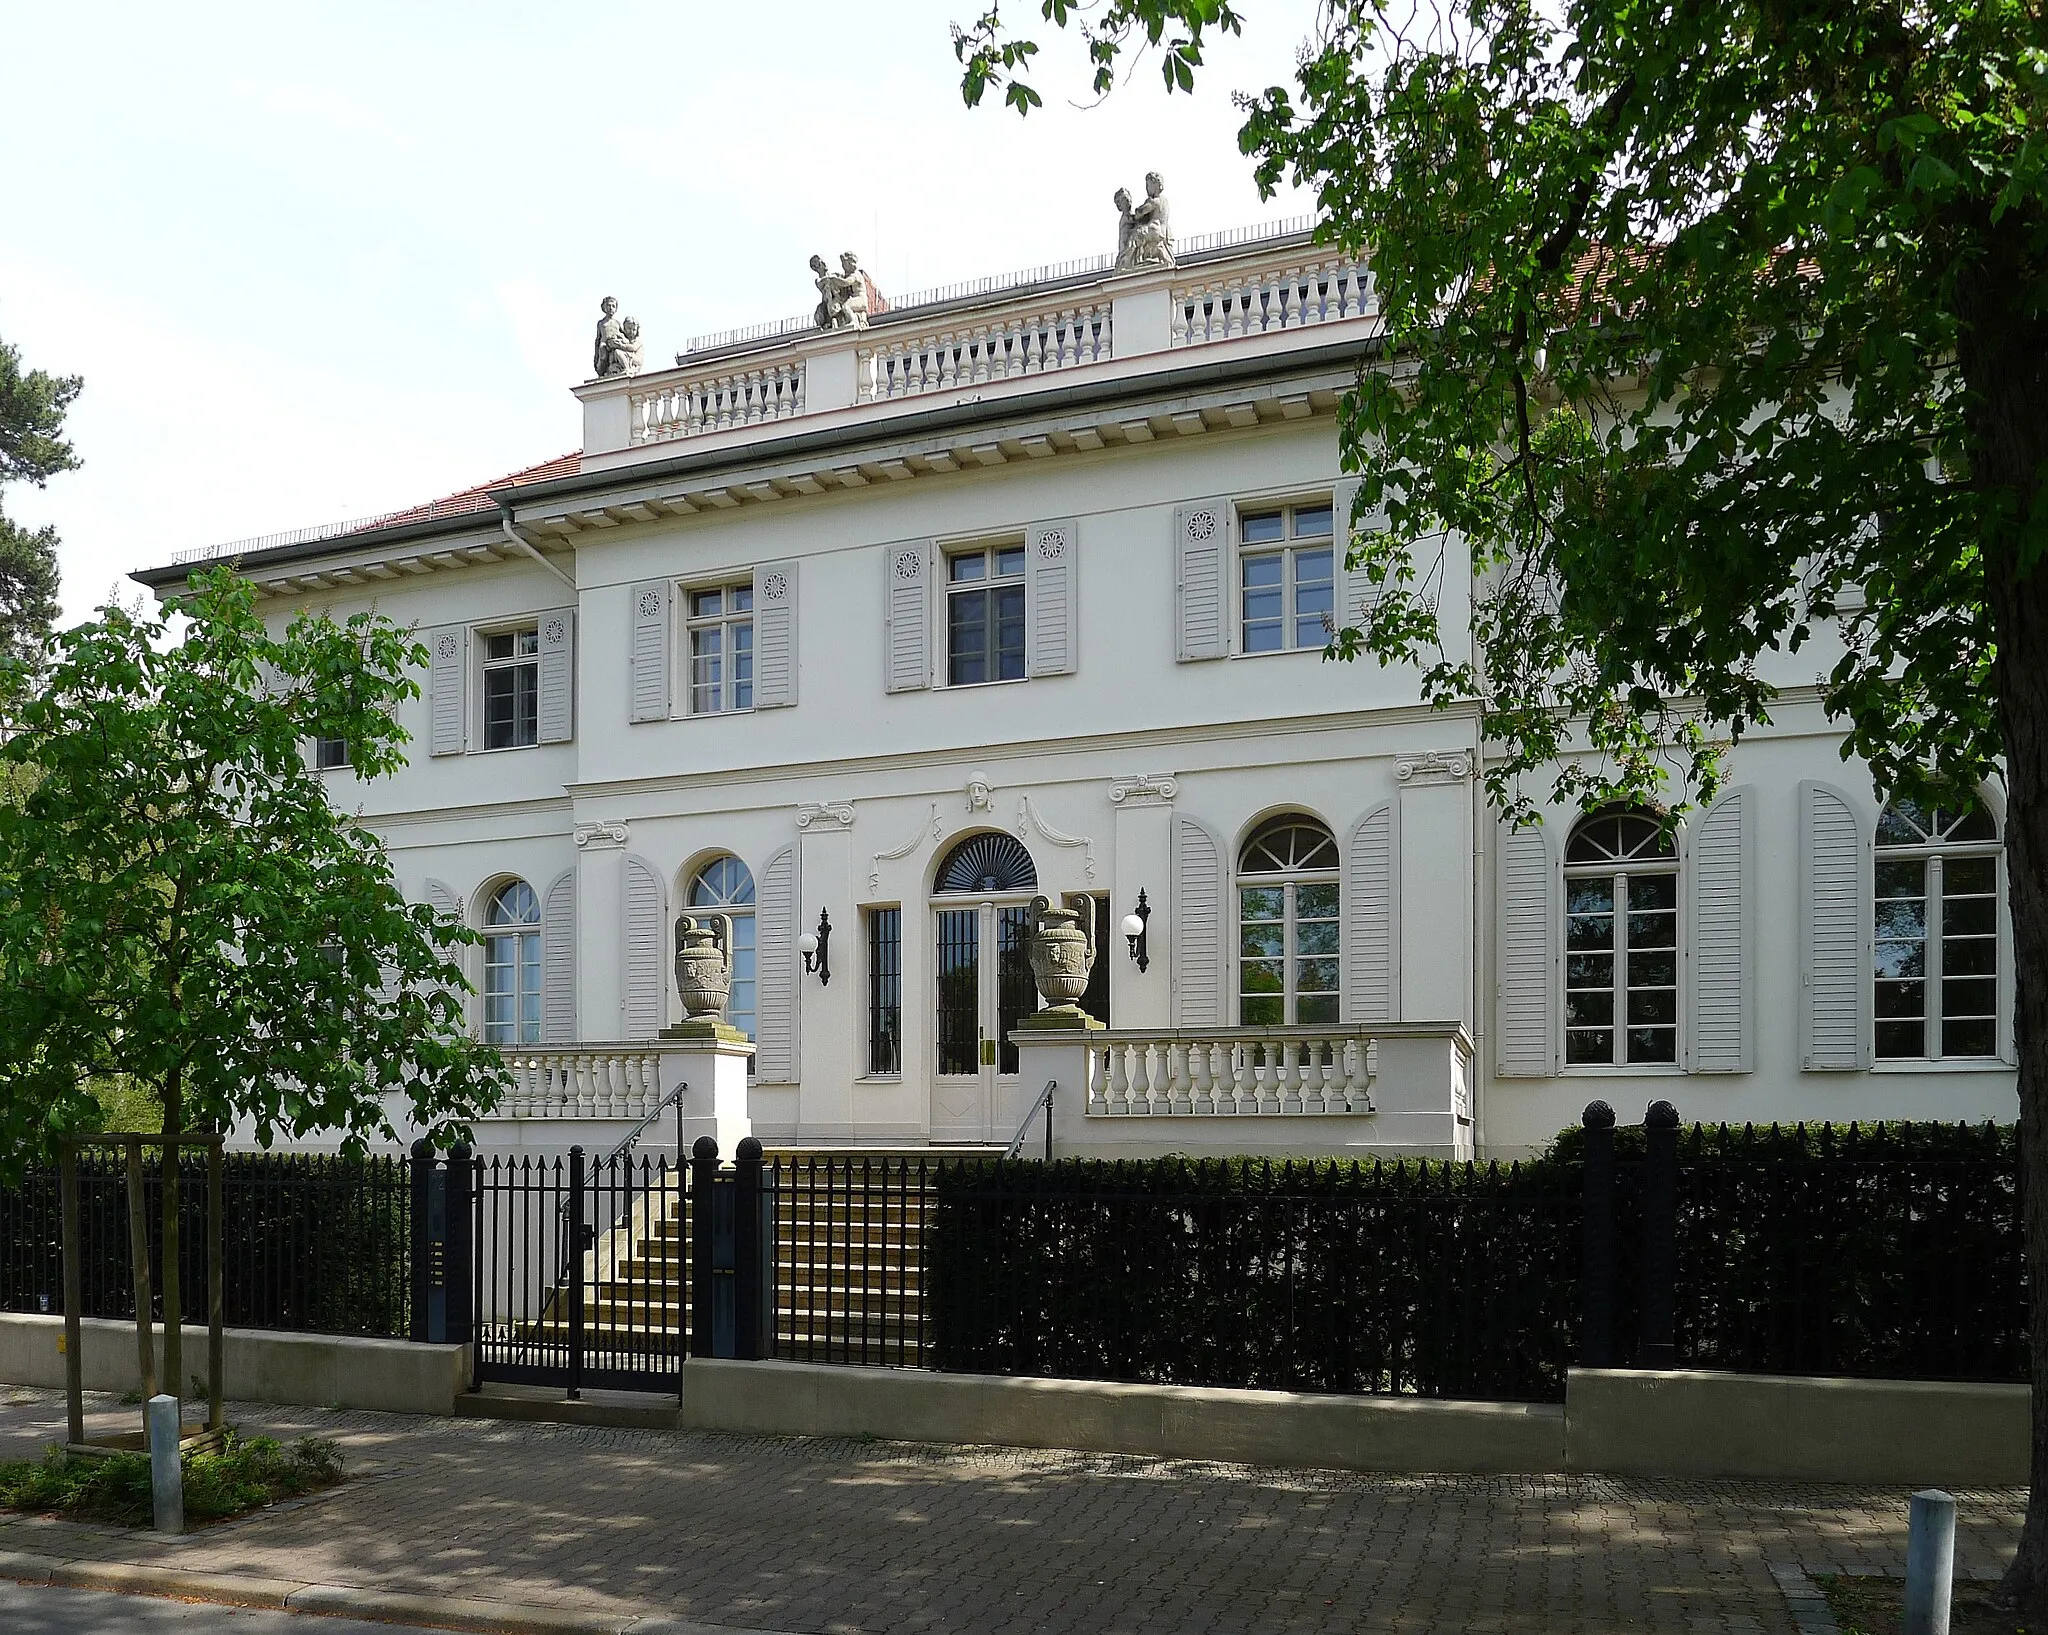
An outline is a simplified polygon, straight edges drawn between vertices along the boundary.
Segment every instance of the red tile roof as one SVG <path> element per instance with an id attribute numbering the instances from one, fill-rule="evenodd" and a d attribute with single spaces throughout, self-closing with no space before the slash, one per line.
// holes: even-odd
<path id="1" fill-rule="evenodd" d="M 492 490 L 525 485 L 576 474 L 580 471 L 581 451 L 575 451 L 415 507 L 379 517 L 372 526 L 382 527 L 492 510 L 495 502 L 489 497 Z"/>

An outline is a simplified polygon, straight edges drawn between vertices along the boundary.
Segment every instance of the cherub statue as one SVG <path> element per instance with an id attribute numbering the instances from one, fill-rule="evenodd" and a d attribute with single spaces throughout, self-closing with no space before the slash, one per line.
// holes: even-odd
<path id="1" fill-rule="evenodd" d="M 643 366 L 644 358 L 638 322 L 630 317 L 620 321 L 617 315 L 619 303 L 615 297 L 606 296 L 601 303 L 602 317 L 596 329 L 593 357 L 593 375 L 600 378 L 637 373 Z"/>
<path id="2" fill-rule="evenodd" d="M 1127 190 L 1119 189 L 1113 199 L 1121 214 L 1116 266 L 1121 271 L 1156 267 L 1171 268 L 1174 264 L 1168 205 L 1163 193 L 1163 177 L 1157 171 L 1146 174 L 1146 199 L 1133 207 Z"/>
<path id="3" fill-rule="evenodd" d="M 867 281 L 860 270 L 855 252 L 847 251 L 841 255 L 841 271 L 835 274 L 821 255 L 813 255 L 809 263 L 820 298 L 813 317 L 819 329 L 866 328 L 868 316 Z"/>
<path id="4" fill-rule="evenodd" d="M 641 337 L 641 328 L 636 318 L 627 317 L 620 324 L 620 340 L 614 351 L 614 356 L 620 366 L 619 372 L 630 375 L 639 373 L 644 366 L 644 349 Z"/>

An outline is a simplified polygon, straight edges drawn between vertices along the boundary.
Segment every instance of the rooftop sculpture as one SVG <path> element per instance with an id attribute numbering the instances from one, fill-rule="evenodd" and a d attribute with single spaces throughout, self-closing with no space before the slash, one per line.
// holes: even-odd
<path id="1" fill-rule="evenodd" d="M 813 317 L 818 328 L 823 330 L 867 328 L 869 314 L 868 281 L 859 267 L 856 253 L 848 250 L 840 256 L 841 270 L 835 274 L 821 255 L 811 256 L 809 264 L 815 275 L 815 285 L 821 297 Z"/>
<path id="2" fill-rule="evenodd" d="M 638 322 L 634 318 L 619 319 L 617 297 L 606 296 L 601 303 L 602 316 L 596 328 L 593 357 L 593 375 L 598 378 L 637 374 L 644 365 L 644 350 Z"/>
<path id="3" fill-rule="evenodd" d="M 1120 213 L 1119 237 L 1115 265 L 1118 270 L 1136 270 L 1148 268 L 1170 268 L 1175 266 L 1167 202 L 1164 196 L 1162 175 L 1154 170 L 1145 176 L 1146 198 L 1134 207 L 1128 189 L 1118 189 L 1112 198 Z"/>

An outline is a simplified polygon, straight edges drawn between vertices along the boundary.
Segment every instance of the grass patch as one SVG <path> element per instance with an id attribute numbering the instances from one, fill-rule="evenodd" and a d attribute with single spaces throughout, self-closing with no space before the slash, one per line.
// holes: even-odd
<path id="1" fill-rule="evenodd" d="M 342 1480 L 342 1455 L 332 1440 L 308 1435 L 286 1446 L 269 1437 L 244 1438 L 230 1428 L 220 1453 L 186 1454 L 183 1460 L 184 1506 L 187 1524 L 221 1520 L 331 1486 Z M 149 1458 L 145 1454 L 75 1455 L 53 1447 L 40 1460 L 0 1462 L 0 1507 L 78 1520 L 139 1527 L 153 1523 Z"/>
<path id="2" fill-rule="evenodd" d="M 1899 1635 L 1903 1628 L 1904 1580 L 1861 1576 L 1815 1575 L 1814 1581 L 1823 1592 L 1844 1635 Z M 2036 1622 L 2031 1628 L 1998 1600 L 1995 1585 L 1960 1581 L 1953 1588 L 1950 1635 L 2047 1635 Z"/>

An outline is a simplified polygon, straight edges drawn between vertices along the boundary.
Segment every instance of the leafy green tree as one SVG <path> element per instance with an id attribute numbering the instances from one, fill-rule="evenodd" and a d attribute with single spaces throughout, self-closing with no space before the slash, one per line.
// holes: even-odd
<path id="1" fill-rule="evenodd" d="M 378 777 L 403 765 L 405 736 L 393 708 L 416 695 L 425 650 L 382 616 L 297 617 L 280 639 L 266 633 L 250 583 L 222 567 L 194 579 L 181 640 L 156 619 L 116 608 L 56 636 L 49 670 L 28 689 L 0 758 L 22 792 L 0 808 L 0 1178 L 11 1179 L 57 1135 L 99 1128 L 99 1088 L 116 1078 L 156 1098 L 166 1133 L 247 1122 L 258 1141 L 339 1131 L 345 1151 L 394 1135 L 386 1098 L 402 1102 L 430 1140 L 448 1142 L 494 1102 L 505 1080 L 496 1052 L 464 1035 L 458 950 L 477 935 L 403 899 L 378 838 L 331 803 L 303 751 L 315 735 L 345 740 L 358 776 Z M 164 1303 L 167 1320 L 178 1312 L 176 1185 L 164 1188 Z M 164 1378 L 183 1379 L 169 1323 Z"/>
<path id="2" fill-rule="evenodd" d="M 53 377 L 41 371 L 22 371 L 18 350 L 0 340 L 0 484 L 27 481 L 41 488 L 50 476 L 76 468 L 80 461 L 62 434 L 65 415 L 83 386 L 79 377 Z M 32 531 L 0 514 L 0 654 L 29 659 L 40 652 L 58 612 L 57 534 L 49 525 Z"/>
<path id="3" fill-rule="evenodd" d="M 1968 800 L 1987 776 L 2005 780 L 2034 1381 L 2033 1500 L 2008 1587 L 2032 1614 L 2048 1614 L 2048 573 L 2048 28 L 2028 0 L 1427 0 L 1339 0 L 1322 8 L 1292 85 L 1245 98 L 1241 144 L 1266 189 L 1290 177 L 1316 192 L 1321 239 L 1372 261 L 1385 337 L 1341 411 L 1342 458 L 1363 479 L 1351 561 L 1375 574 L 1379 592 L 1333 652 L 1422 661 L 1431 700 L 1483 711 L 1495 803 L 1527 817 L 1531 781 L 1573 799 L 1711 797 L 1726 745 L 1768 718 L 1774 694 L 1759 672 L 1825 630 L 1841 638 L 1822 696 L 1885 794 Z M 1241 23 L 1219 0 L 1043 0 L 1047 21 L 1082 25 L 1103 91 L 1128 52 L 1158 49 L 1169 90 L 1188 87 L 1206 40 Z M 998 5 L 954 35 L 970 104 L 995 88 L 1026 113 L 1035 41 L 1008 32 Z M 1447 659 L 1424 583 L 1449 539 L 1470 551 L 1480 585 L 1471 661 Z"/>

